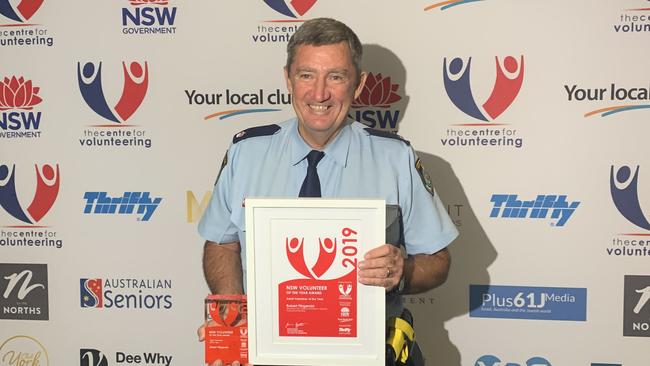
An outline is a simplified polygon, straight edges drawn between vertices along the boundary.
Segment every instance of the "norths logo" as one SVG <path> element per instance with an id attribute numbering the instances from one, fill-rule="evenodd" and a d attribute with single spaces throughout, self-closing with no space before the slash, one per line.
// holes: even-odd
<path id="1" fill-rule="evenodd" d="M 523 218 L 538 219 L 546 219 L 550 213 L 550 218 L 559 220 L 553 226 L 564 226 L 581 202 L 576 201 L 569 203 L 566 195 L 539 195 L 533 200 L 523 201 L 518 199 L 518 194 L 492 194 L 491 202 L 494 204 L 489 217 L 495 218 L 499 217 L 504 218 L 525 219 Z"/>

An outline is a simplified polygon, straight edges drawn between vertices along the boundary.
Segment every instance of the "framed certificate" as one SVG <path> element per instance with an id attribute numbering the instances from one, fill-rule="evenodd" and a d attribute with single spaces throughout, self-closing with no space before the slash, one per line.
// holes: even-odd
<path id="1" fill-rule="evenodd" d="M 252 364 L 333 366 L 352 365 L 385 366 L 385 290 L 381 287 L 363 285 L 358 282 L 357 265 L 367 251 L 385 243 L 385 201 L 371 199 L 247 198 L 245 202 L 246 210 L 246 249 L 249 338 L 249 360 Z"/>

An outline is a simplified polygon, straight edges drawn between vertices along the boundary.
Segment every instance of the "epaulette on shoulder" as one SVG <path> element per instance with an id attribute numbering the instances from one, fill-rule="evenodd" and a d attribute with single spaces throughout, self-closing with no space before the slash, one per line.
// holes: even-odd
<path id="1" fill-rule="evenodd" d="M 270 125 L 258 126 L 250 128 L 244 130 L 239 132 L 233 136 L 233 141 L 232 139 L 233 144 L 238 142 L 252 137 L 265 136 L 269 136 L 274 134 L 281 129 L 277 124 L 272 124 Z"/>
<path id="2" fill-rule="evenodd" d="M 381 137 L 394 139 L 399 140 L 410 146 L 410 142 L 399 135 L 398 134 L 371 128 L 367 127 L 369 128 L 364 128 L 364 129 L 368 134 Z"/>

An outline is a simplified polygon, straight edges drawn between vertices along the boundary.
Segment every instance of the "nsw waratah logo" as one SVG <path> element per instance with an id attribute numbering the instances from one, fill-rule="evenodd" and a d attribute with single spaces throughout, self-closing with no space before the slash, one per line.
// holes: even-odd
<path id="1" fill-rule="evenodd" d="M 0 84 L 0 111 L 13 109 L 32 110 L 34 106 L 42 102 L 41 98 L 38 94 L 41 88 L 33 86 L 31 79 L 30 81 L 21 76 L 20 77 L 12 76 L 11 78 L 5 77 Z"/>
<path id="2" fill-rule="evenodd" d="M 444 1 L 432 4 L 428 6 L 423 10 L 427 11 L 435 9 L 438 9 L 442 11 L 451 8 L 461 5 L 482 1 L 485 1 L 483 0 L 447 0 L 449 1 Z"/>
<path id="3" fill-rule="evenodd" d="M 640 166 L 637 165 L 634 171 L 628 166 L 622 166 L 618 169 L 611 165 L 610 176 L 610 189 L 612 198 L 617 209 L 629 222 L 645 230 L 650 230 L 650 223 L 646 217 L 641 207 L 638 190 L 639 186 L 639 180 Z"/>
<path id="4" fill-rule="evenodd" d="M 147 92 L 149 79 L 148 66 L 147 62 L 141 63 L 133 61 L 127 66 L 127 62 L 122 62 L 123 76 L 122 92 L 116 104 L 111 108 L 104 93 L 102 73 L 102 61 L 96 64 L 92 62 L 87 62 L 84 64 L 78 63 L 77 71 L 79 88 L 84 100 L 90 108 L 103 118 L 116 123 L 122 123 L 127 121 L 136 111 L 142 103 Z M 114 78 L 110 77 L 107 79 L 111 80 Z"/>
<path id="5" fill-rule="evenodd" d="M 290 239 L 287 236 L 286 241 L 286 253 L 290 263 L 295 270 L 304 276 L 312 279 L 319 278 L 330 268 L 336 256 L 336 251 L 337 243 L 336 238 L 319 238 L 319 252 L 318 257 L 314 265 L 310 267 L 305 263 L 305 259 L 303 251 L 304 245 L 304 238 L 298 238 L 294 237 Z"/>
<path id="6" fill-rule="evenodd" d="M 467 115 L 487 123 L 497 118 L 513 103 L 521 88 L 524 76 L 524 55 L 517 60 L 514 56 L 507 56 L 501 61 L 495 56 L 496 70 L 496 77 L 490 94 L 480 109 L 475 99 L 470 75 L 472 59 L 470 56 L 466 61 L 459 57 L 455 57 L 448 64 L 447 57 L 443 62 L 443 76 L 445 89 L 447 94 L 454 105 Z"/>
<path id="7" fill-rule="evenodd" d="M 2 164 L 0 167 L 0 206 L 8 213 L 16 219 L 21 221 L 26 224 L 33 225 L 40 221 L 49 211 L 56 200 L 59 191 L 60 183 L 60 177 L 58 164 L 54 166 L 47 164 L 41 166 L 35 165 L 36 184 L 31 202 L 26 208 L 19 199 L 16 188 L 16 166 Z M 23 192 L 24 184 L 21 184 L 21 192 Z"/>
<path id="8" fill-rule="evenodd" d="M 318 0 L 264 0 L 265 3 L 277 12 L 284 15 L 288 17 L 295 18 L 301 17 L 309 11 Z"/>
<path id="9" fill-rule="evenodd" d="M 365 83 L 359 97 L 355 99 L 352 105 L 354 115 L 350 117 L 367 125 L 372 128 L 391 129 L 396 130 L 400 115 L 400 110 L 392 108 L 394 104 L 402 100 L 402 96 L 398 95 L 399 84 L 393 83 L 390 76 L 385 76 L 380 73 L 376 74 L 368 73 Z"/>
<path id="10" fill-rule="evenodd" d="M 44 1 L 45 0 L 22 0 L 18 2 L 14 1 L 6 0 L 0 0 L 0 14 L 10 19 L 20 23 L 24 23 L 28 21 L 39 9 Z"/>
<path id="11" fill-rule="evenodd" d="M 35 106 L 42 102 L 42 98 L 38 95 L 40 88 L 34 86 L 31 80 L 28 80 L 21 76 L 19 77 L 14 76 L 6 77 L 0 81 L 0 110 L 1 114 L 0 125 L 0 138 L 40 137 L 40 133 L 39 129 L 41 118 L 41 111 L 33 111 Z"/>

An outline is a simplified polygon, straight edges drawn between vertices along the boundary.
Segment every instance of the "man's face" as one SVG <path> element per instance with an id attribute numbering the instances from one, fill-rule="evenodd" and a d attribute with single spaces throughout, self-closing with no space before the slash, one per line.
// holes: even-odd
<path id="1" fill-rule="evenodd" d="M 360 94 L 366 74 L 361 74 L 360 83 L 356 85 L 357 77 L 348 46 L 345 42 L 336 44 L 319 46 L 303 45 L 298 46 L 290 69 L 284 71 L 288 89 L 292 93 L 293 105 L 299 121 L 299 130 L 304 139 L 312 146 L 327 143 L 338 131 L 347 116 L 348 111 L 353 101 Z"/>

